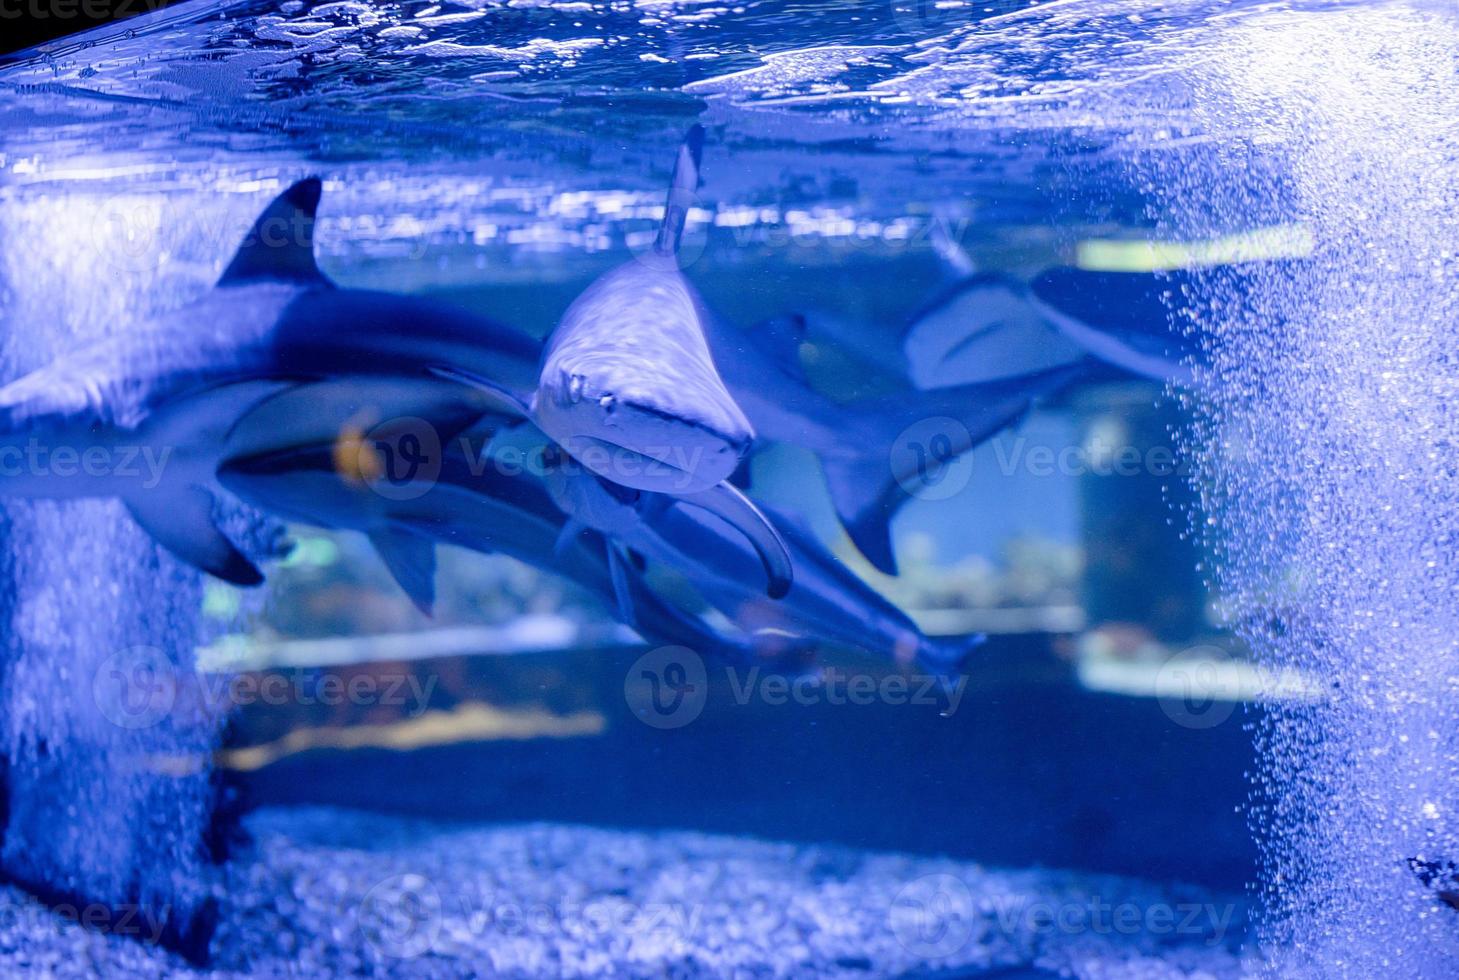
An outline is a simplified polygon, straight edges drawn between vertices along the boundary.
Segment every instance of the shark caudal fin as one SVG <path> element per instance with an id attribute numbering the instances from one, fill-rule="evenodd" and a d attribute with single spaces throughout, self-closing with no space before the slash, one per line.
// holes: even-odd
<path id="1" fill-rule="evenodd" d="M 314 250 L 314 235 L 317 212 L 322 196 L 322 181 L 312 176 L 295 184 L 274 200 L 258 219 L 218 283 L 223 288 L 266 282 L 281 282 L 309 286 L 326 286 L 331 284 L 318 267 Z"/>
<path id="2" fill-rule="evenodd" d="M 679 250 L 689 209 L 693 205 L 700 180 L 700 172 L 705 131 L 702 126 L 696 124 L 689 132 L 679 150 L 666 203 L 664 216 L 654 247 L 656 253 L 663 256 L 676 256 Z"/>
<path id="3" fill-rule="evenodd" d="M 821 460 L 831 498 L 842 523 L 857 548 L 879 570 L 888 575 L 899 574 L 889 523 L 902 504 L 924 488 L 935 489 L 948 464 L 1016 422 L 1030 410 L 1036 400 L 1066 386 L 1086 371 L 1086 362 L 1016 378 L 921 393 L 898 393 L 892 396 L 852 403 L 847 408 L 856 411 L 857 420 L 850 424 L 843 452 L 823 455 Z"/>

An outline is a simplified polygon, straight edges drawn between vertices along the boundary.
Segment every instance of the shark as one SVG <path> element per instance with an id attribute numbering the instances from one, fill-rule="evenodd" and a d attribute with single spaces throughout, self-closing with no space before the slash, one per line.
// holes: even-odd
<path id="1" fill-rule="evenodd" d="M 707 316 L 703 300 L 680 268 L 678 254 L 689 207 L 698 185 L 705 130 L 695 125 L 679 150 L 661 226 L 652 248 L 594 281 L 569 307 L 547 341 L 533 407 L 536 425 L 588 468 L 613 482 L 636 489 L 682 494 L 709 490 L 733 475 L 755 440 L 754 429 L 721 378 L 706 338 Z"/>
<path id="2" fill-rule="evenodd" d="M 321 273 L 314 255 L 314 231 L 323 183 L 312 177 L 288 187 L 259 217 L 214 288 L 179 309 L 161 314 L 0 387 L 0 498 L 116 497 L 155 541 L 188 564 L 236 585 L 257 585 L 263 574 L 220 530 L 214 518 L 217 468 L 229 456 L 336 439 L 341 432 L 393 418 L 415 417 L 444 440 L 494 410 L 515 410 L 534 384 L 540 345 L 528 336 L 481 316 L 421 298 L 339 288 Z M 458 371 L 494 379 L 494 387 L 461 382 Z M 140 468 L 138 457 L 159 464 Z M 272 402 L 274 411 L 255 411 Z"/>
<path id="3" fill-rule="evenodd" d="M 723 633 L 657 595 L 636 565 L 620 563 L 609 540 L 594 530 L 579 527 L 564 535 L 570 521 L 554 500 L 541 474 L 547 466 L 505 441 L 493 441 L 492 425 L 505 432 L 520 420 L 500 415 L 481 423 L 444 453 L 439 473 L 426 493 L 404 499 L 377 494 L 355 476 L 337 466 L 337 447 L 324 442 L 229 459 L 219 470 L 219 482 L 244 503 L 294 522 L 367 535 L 398 584 L 422 611 L 430 615 L 435 601 L 436 546 L 451 545 L 482 553 L 499 553 L 574 582 L 611 609 L 633 611 L 629 625 L 650 643 L 683 645 L 731 663 L 746 664 L 803 657 L 807 644 L 786 641 L 768 658 L 763 644 Z M 516 444 L 550 453 L 553 447 L 531 433 Z M 729 530 L 737 546 L 754 551 L 742 534 Z M 474 442 L 483 445 L 480 453 L 466 451 Z"/>
<path id="4" fill-rule="evenodd" d="M 1246 284 L 1258 277 L 1291 276 L 1298 260 L 1279 259 L 1245 261 L 1222 266 L 1144 271 L 1094 270 L 1071 266 L 1050 266 L 1026 281 L 1001 273 L 977 269 L 970 254 L 945 236 L 933 238 L 948 281 L 947 288 L 913 317 L 902 338 L 908 375 L 918 388 L 936 388 L 1043 370 L 1086 357 L 1128 373 L 1158 381 L 1189 386 L 1195 368 L 1210 362 L 1197 297 L 1218 291 L 1224 295 L 1247 295 Z"/>
<path id="5" fill-rule="evenodd" d="M 627 490 L 580 469 L 549 471 L 546 481 L 554 500 L 573 520 L 563 532 L 571 536 L 581 526 L 599 532 L 625 557 L 614 559 L 627 568 L 644 561 L 669 567 L 683 576 L 708 603 L 751 636 L 769 642 L 786 635 L 859 650 L 905 665 L 916 664 L 939 671 L 955 670 L 982 641 L 982 637 L 947 639 L 927 637 L 905 614 L 827 550 L 801 520 L 788 513 L 766 508 L 790 548 L 797 576 L 781 601 L 769 601 L 752 586 L 758 557 L 723 520 L 700 509 L 676 507 L 666 495 Z M 628 607 L 622 615 L 630 623 L 636 614 Z"/>
<path id="6" fill-rule="evenodd" d="M 719 373 L 706 336 L 710 316 L 700 295 L 681 270 L 678 257 L 688 212 L 699 184 L 705 130 L 696 124 L 678 151 L 661 225 L 652 248 L 594 281 L 567 309 L 545 344 L 537 388 L 527 410 L 537 427 L 585 467 L 616 484 L 638 490 L 667 493 L 696 504 L 734 523 L 762 556 L 770 597 L 779 598 L 787 592 L 794 572 L 786 546 L 755 505 L 728 481 L 755 443 L 755 431 Z"/>

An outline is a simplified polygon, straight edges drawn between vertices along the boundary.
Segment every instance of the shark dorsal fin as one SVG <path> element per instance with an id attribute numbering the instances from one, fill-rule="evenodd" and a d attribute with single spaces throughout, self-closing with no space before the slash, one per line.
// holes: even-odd
<path id="1" fill-rule="evenodd" d="M 696 124 L 689 132 L 679 150 L 666 203 L 664 216 L 654 247 L 655 252 L 663 256 L 674 256 L 678 253 L 688 213 L 698 190 L 705 132 L 701 125 Z"/>
<path id="2" fill-rule="evenodd" d="M 269 281 L 326 286 L 328 282 L 319 269 L 314 254 L 314 234 L 317 211 L 322 195 L 322 182 L 312 177 L 295 184 L 274 200 L 258 219 L 217 285 L 227 287 Z"/>

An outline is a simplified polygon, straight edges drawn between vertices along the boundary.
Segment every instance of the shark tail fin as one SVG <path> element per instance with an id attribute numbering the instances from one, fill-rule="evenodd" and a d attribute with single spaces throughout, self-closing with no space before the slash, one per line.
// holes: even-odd
<path id="1" fill-rule="evenodd" d="M 841 450 L 821 456 L 827 486 L 839 518 L 857 548 L 883 574 L 898 575 L 898 568 L 889 524 L 903 502 L 926 491 L 944 497 L 946 488 L 938 489 L 950 463 L 1024 417 L 1037 399 L 1060 389 L 1086 372 L 1086 362 L 1014 378 L 851 403 L 857 417 Z"/>
<path id="2" fill-rule="evenodd" d="M 283 282 L 304 285 L 328 285 L 329 281 L 320 270 L 315 257 L 314 236 L 317 213 L 323 190 L 321 179 L 311 176 L 294 184 L 273 201 L 257 220 L 218 283 L 218 287 L 229 287 L 261 282 Z"/>
<path id="3" fill-rule="evenodd" d="M 664 216 L 654 247 L 656 253 L 663 256 L 677 256 L 681 243 L 689 209 L 693 204 L 700 181 L 700 173 L 705 132 L 703 126 L 696 124 L 689 132 L 679 150 L 666 203 Z"/>

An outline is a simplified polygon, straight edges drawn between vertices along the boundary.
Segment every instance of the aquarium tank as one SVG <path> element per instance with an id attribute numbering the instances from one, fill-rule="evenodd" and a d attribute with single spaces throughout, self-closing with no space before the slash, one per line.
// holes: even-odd
<path id="1" fill-rule="evenodd" d="M 1459 9 L 1449 0 L 191 0 L 84 3 L 0 3 L 0 719 L 0 975 L 22 977 L 1446 978 L 1459 972 Z"/>

